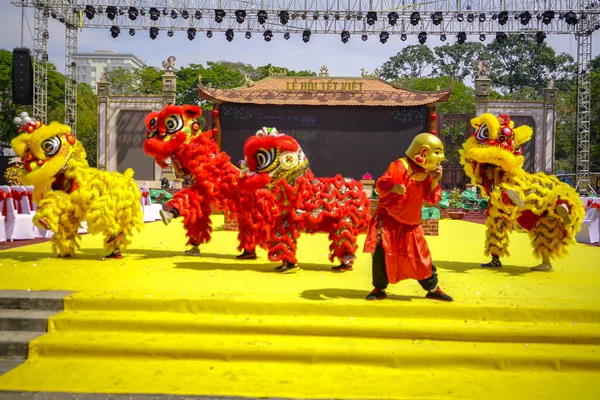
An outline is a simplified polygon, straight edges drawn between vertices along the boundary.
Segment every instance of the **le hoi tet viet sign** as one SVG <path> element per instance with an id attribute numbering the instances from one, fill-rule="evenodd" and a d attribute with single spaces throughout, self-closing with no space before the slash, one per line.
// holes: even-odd
<path id="1" fill-rule="evenodd" d="M 314 81 L 312 80 L 301 80 L 293 79 L 293 80 L 286 82 L 286 91 L 305 92 L 314 92 L 318 91 L 331 92 L 350 92 L 354 93 L 362 91 L 364 82 L 356 80 L 333 80 L 335 79 Z"/>

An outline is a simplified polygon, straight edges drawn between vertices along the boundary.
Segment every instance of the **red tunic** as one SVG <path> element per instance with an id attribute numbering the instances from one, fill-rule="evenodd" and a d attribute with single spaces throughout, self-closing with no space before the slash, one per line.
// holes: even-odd
<path id="1" fill-rule="evenodd" d="M 385 254 L 386 268 L 389 283 L 396 283 L 402 280 L 411 279 L 421 280 L 430 277 L 432 261 L 429 249 L 420 225 L 422 218 L 422 207 L 424 202 L 435 204 L 441 200 L 442 192 L 439 185 L 431 192 L 432 179 L 428 176 L 424 181 L 417 181 L 410 177 L 425 171 L 407 159 L 400 159 L 393 162 L 383 176 L 377 180 L 376 187 L 379 194 L 379 203 L 374 217 L 370 223 L 365 245 L 364 252 L 373 253 L 377 246 L 378 229 L 381 222 L 381 241 Z M 390 192 L 395 184 L 403 184 L 406 188 L 406 193 L 402 195 Z"/>

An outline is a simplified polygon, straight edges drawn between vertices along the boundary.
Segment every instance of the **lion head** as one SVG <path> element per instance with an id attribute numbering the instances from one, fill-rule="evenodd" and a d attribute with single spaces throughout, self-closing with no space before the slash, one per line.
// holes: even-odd
<path id="1" fill-rule="evenodd" d="M 295 139 L 285 134 L 281 134 L 274 128 L 268 128 L 264 127 L 246 141 L 244 148 L 245 160 L 241 163 L 242 171 L 242 179 L 239 186 L 243 189 L 251 191 L 266 187 L 271 187 L 279 181 L 285 179 L 291 184 L 309 168 L 309 162 L 301 147 Z"/>

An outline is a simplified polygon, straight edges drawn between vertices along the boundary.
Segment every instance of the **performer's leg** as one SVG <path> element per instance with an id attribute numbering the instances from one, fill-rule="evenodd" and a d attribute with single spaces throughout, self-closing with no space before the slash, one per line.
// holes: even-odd
<path id="1" fill-rule="evenodd" d="M 432 272 L 431 276 L 425 279 L 418 281 L 422 288 L 427 291 L 426 298 L 444 301 L 453 301 L 453 298 L 442 291 L 438 284 L 438 280 L 437 269 L 433 263 L 431 267 Z"/>
<path id="2" fill-rule="evenodd" d="M 370 294 L 365 298 L 368 300 L 379 300 L 384 299 L 388 296 L 385 291 L 389 283 L 387 275 L 385 259 L 385 252 L 382 245 L 379 243 L 373 255 L 372 266 L 373 284 L 374 288 Z"/>
<path id="3" fill-rule="evenodd" d="M 171 220 L 178 217 L 179 216 L 179 212 L 176 208 L 172 208 L 170 211 L 160 210 L 159 213 L 164 224 L 167 225 L 171 222 Z"/>
<path id="4" fill-rule="evenodd" d="M 201 254 L 199 247 L 199 243 L 196 242 L 191 239 L 190 240 L 189 244 L 192 246 L 191 249 L 185 250 L 184 253 L 186 255 L 196 256 L 200 256 Z"/>
<path id="5" fill-rule="evenodd" d="M 550 272 L 553 271 L 553 270 L 549 256 L 547 254 L 543 254 L 542 257 L 542 263 L 536 266 L 531 268 L 531 270 L 536 271 Z"/>
<path id="6" fill-rule="evenodd" d="M 492 254 L 492 259 L 489 263 L 485 263 L 481 264 L 481 267 L 486 268 L 501 268 L 502 266 L 502 264 L 498 255 L 494 254 Z"/>

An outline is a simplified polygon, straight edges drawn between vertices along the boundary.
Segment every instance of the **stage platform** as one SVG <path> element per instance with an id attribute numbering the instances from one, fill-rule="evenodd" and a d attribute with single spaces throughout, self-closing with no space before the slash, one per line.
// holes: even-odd
<path id="1" fill-rule="evenodd" d="M 49 333 L 30 342 L 29 361 L 0 377 L 0 390 L 10 391 L 195 395 L 295 398 L 381 399 L 592 399 L 600 389 L 600 247 L 580 244 L 573 246 L 569 258 L 555 261 L 553 272 L 533 272 L 528 268 L 536 264 L 526 234 L 511 235 L 511 255 L 500 270 L 481 269 L 485 226 L 471 222 L 440 220 L 440 236 L 427 238 L 440 276 L 441 288 L 456 299 L 452 304 L 428 300 L 416 281 L 406 281 L 389 287 L 390 298 L 375 303 L 363 300 L 371 289 L 370 255 L 359 253 L 353 272 L 333 273 L 327 260 L 328 244 L 326 235 L 303 235 L 299 242 L 299 270 L 280 275 L 261 249 L 255 261 L 236 261 L 237 233 L 222 230 L 223 218 L 215 215 L 213 241 L 202 247 L 202 257 L 183 256 L 185 237 L 179 221 L 165 227 L 161 222 L 148 223 L 121 260 L 105 260 L 100 236 L 83 235 L 80 254 L 70 260 L 53 257 L 48 242 L 0 251 L 0 290 L 55 290 L 75 292 L 65 299 L 65 311 L 49 319 Z"/>

